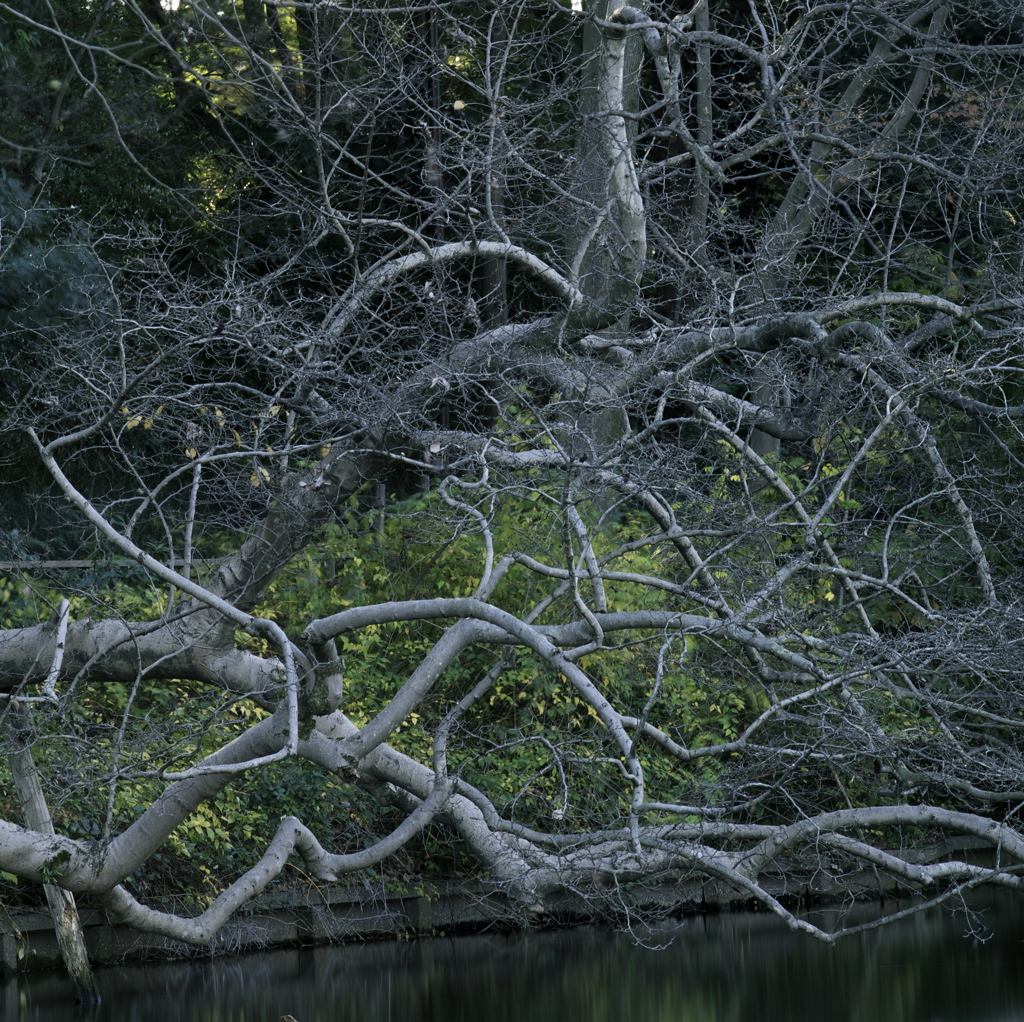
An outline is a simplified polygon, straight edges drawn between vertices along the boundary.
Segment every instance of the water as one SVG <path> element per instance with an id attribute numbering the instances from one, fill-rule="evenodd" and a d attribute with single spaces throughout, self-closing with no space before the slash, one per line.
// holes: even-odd
<path id="1" fill-rule="evenodd" d="M 424 939 L 373 944 L 294 949 L 181 963 L 110 967 L 96 970 L 103 1003 L 95 1013 L 77 1016 L 98 1022 L 278 1022 L 286 1012 L 301 1022 L 675 1022 L 955 1022 L 1024 1021 L 1024 904 L 1010 895 L 1000 895 L 971 920 L 962 915 L 931 913 L 850 938 L 831 949 L 790 931 L 772 917 L 760 914 L 730 914 L 693 919 L 644 936 L 648 943 L 673 943 L 661 951 L 639 946 L 630 936 L 592 929 L 526 934 Z M 0 985 L 4 1022 L 68 1022 L 76 1017 L 66 980 L 56 974 L 34 974 Z"/>

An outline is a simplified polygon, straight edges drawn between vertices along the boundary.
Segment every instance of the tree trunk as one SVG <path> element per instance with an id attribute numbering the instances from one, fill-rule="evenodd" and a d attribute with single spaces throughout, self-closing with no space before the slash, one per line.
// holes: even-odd
<path id="1" fill-rule="evenodd" d="M 567 250 L 573 281 L 596 308 L 607 314 L 608 323 L 618 321 L 621 326 L 628 325 L 629 308 L 636 299 L 647 246 L 645 212 L 633 159 L 632 144 L 635 128 L 633 121 L 622 114 L 639 109 L 639 71 L 644 49 L 640 33 L 601 27 L 590 21 L 584 26 L 580 112 L 582 122 L 577 147 L 578 177 L 573 192 L 581 201 L 572 214 Z M 608 0 L 595 0 L 587 8 L 600 19 L 636 14 L 633 8 L 616 9 Z"/>
<path id="2" fill-rule="evenodd" d="M 492 14 L 486 67 L 488 92 L 490 97 L 490 140 L 483 197 L 488 218 L 488 231 L 502 241 L 509 240 L 505 231 L 505 194 L 506 146 L 502 122 L 503 92 L 506 52 L 508 44 L 508 28 L 504 10 L 500 4 L 496 4 Z M 489 329 L 505 325 L 508 319 L 507 274 L 506 260 L 502 255 L 482 259 L 480 270 L 480 288 L 481 300 L 479 313 L 483 328 Z"/>

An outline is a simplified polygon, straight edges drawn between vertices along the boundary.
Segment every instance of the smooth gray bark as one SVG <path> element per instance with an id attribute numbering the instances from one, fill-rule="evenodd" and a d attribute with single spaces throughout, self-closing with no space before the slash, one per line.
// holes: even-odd
<path id="1" fill-rule="evenodd" d="M 642 38 L 619 27 L 643 16 L 637 8 L 619 7 L 605 0 L 588 4 L 588 18 L 583 28 L 580 104 L 581 125 L 577 150 L 578 179 L 573 191 L 582 201 L 572 212 L 574 224 L 568 235 L 567 258 L 571 268 L 570 276 L 589 301 L 582 311 L 590 315 L 591 308 L 606 326 L 624 317 L 635 300 L 647 252 L 645 209 L 634 164 L 632 137 L 636 132 L 626 115 L 638 109 L 638 73 L 643 54 Z"/>

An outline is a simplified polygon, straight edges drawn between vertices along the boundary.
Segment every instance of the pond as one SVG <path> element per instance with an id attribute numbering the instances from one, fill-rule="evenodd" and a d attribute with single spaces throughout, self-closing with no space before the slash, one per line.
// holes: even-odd
<path id="1" fill-rule="evenodd" d="M 98 1011 L 81 1017 L 100 1022 L 276 1022 L 287 1012 L 301 1022 L 616 1022 L 776 1022 L 931 1022 L 1024 1020 L 1024 923 L 1018 898 L 995 895 L 972 915 L 933 912 L 854 936 L 831 948 L 790 932 L 773 917 L 761 914 L 725 914 L 687 919 L 637 936 L 660 950 L 640 945 L 632 935 L 590 928 L 523 934 L 503 934 L 294 949 L 186 962 L 109 967 L 96 970 L 103 1001 Z M 66 1022 L 74 1016 L 66 980 L 53 973 L 25 975 L 0 986 L 3 1022 Z"/>

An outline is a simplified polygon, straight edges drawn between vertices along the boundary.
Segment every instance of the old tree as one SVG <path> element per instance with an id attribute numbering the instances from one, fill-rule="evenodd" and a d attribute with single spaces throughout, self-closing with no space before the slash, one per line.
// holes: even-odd
<path id="1" fill-rule="evenodd" d="M 95 900 L 134 926 L 202 945 L 297 854 L 306 875 L 328 881 L 457 839 L 461 861 L 528 915 L 561 890 L 628 907 L 646 887 L 702 875 L 741 891 L 820 939 L 834 940 L 770 893 L 765 877 L 845 876 L 867 867 L 939 902 L 981 883 L 1022 886 L 1024 782 L 1021 583 L 1021 130 L 1021 25 L 1010 2 L 740 0 L 627 6 L 559 2 L 394 2 L 4 3 L 3 358 L 5 598 L 0 645 L 6 817 L 0 824 L 0 870 Z M 145 904 L 155 864 L 201 855 L 204 833 L 227 864 L 201 915 L 173 914 Z M 353 821 L 372 799 L 384 806 L 369 828 Z M 263 829 L 270 791 L 287 812 Z"/>

